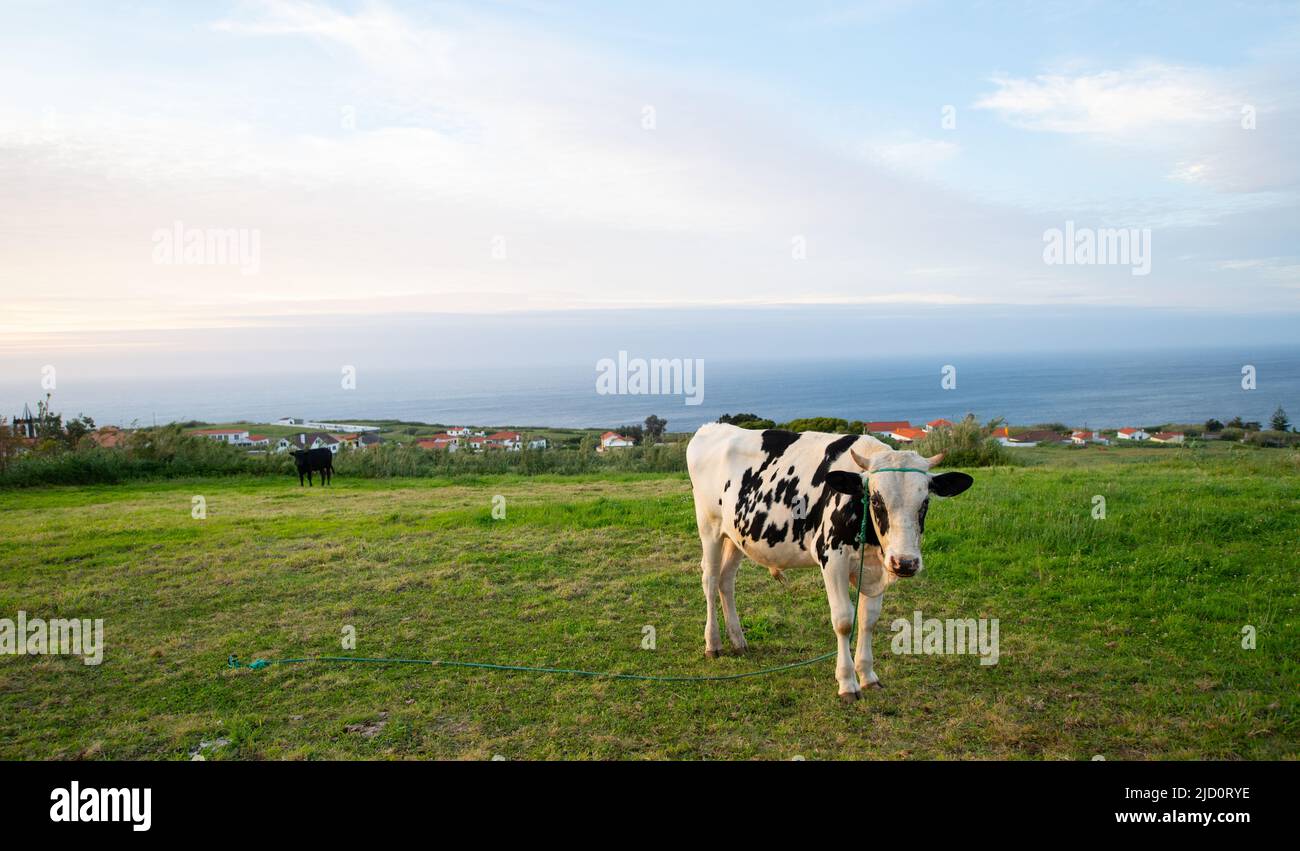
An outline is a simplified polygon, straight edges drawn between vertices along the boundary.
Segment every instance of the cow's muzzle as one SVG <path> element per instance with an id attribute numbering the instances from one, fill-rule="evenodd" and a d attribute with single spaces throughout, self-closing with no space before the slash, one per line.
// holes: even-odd
<path id="1" fill-rule="evenodd" d="M 902 557 L 894 555 L 889 557 L 888 562 L 888 566 L 891 571 L 898 576 L 904 578 L 913 576 L 919 571 L 921 564 L 920 558 L 907 556 Z"/>

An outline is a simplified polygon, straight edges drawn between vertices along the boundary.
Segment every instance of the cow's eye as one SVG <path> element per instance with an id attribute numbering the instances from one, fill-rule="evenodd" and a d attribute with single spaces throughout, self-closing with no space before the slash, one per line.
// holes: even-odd
<path id="1" fill-rule="evenodd" d="M 918 519 L 919 530 L 924 533 L 925 521 L 929 504 L 929 499 L 927 498 L 922 504 L 919 510 Z"/>
<path id="2" fill-rule="evenodd" d="M 878 493 L 872 494 L 871 501 L 872 510 L 878 529 L 882 534 L 887 532 L 889 525 L 888 514 L 883 500 Z"/>

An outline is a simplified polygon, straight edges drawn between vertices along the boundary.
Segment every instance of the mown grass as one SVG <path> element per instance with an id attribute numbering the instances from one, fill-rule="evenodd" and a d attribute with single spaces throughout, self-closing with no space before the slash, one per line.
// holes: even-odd
<path id="1" fill-rule="evenodd" d="M 0 615 L 104 617 L 107 651 L 98 668 L 67 657 L 0 656 L 0 758 L 187 759 L 202 741 L 230 740 L 203 752 L 208 759 L 253 758 L 1055 758 L 1283 758 L 1296 756 L 1300 636 L 1297 631 L 1297 462 L 1295 453 L 1087 452 L 1020 450 L 1026 466 L 976 470 L 976 488 L 931 510 L 926 537 L 927 571 L 889 591 L 875 645 L 878 672 L 887 686 L 851 708 L 838 703 L 830 662 L 756 679 L 707 684 L 654 684 L 443 668 L 311 664 L 231 672 L 224 660 L 339 653 L 342 628 L 356 627 L 358 655 L 458 659 L 647 673 L 703 674 L 736 672 L 808 658 L 833 646 L 825 598 L 816 570 L 793 573 L 786 587 L 746 562 L 737 596 L 752 642 L 747 658 L 703 659 L 699 553 L 688 480 L 679 474 L 360 480 L 339 476 L 333 489 L 299 489 L 295 481 L 251 477 L 0 491 Z M 930 617 L 999 617 L 1001 663 L 984 667 L 972 656 L 894 656 L 887 623 L 916 609 Z M 1241 628 L 1257 627 L 1258 648 L 1242 649 Z M 207 520 L 190 519 L 195 494 L 206 498 Z M 640 649 L 645 624 L 656 628 L 657 650 Z M 491 519 L 492 497 L 506 498 L 506 518 Z M 1106 519 L 1091 518 L 1096 494 L 1106 498 Z"/>

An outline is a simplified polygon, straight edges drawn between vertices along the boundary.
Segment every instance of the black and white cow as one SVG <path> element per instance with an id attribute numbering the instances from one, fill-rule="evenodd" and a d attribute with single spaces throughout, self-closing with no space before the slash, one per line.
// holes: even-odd
<path id="1" fill-rule="evenodd" d="M 859 698 L 862 688 L 881 687 L 872 665 L 871 631 L 880 613 L 883 591 L 900 577 L 915 576 L 923 567 L 920 543 L 931 495 L 950 497 L 965 491 L 974 481 L 964 473 L 929 474 L 943 455 L 925 458 L 914 452 L 893 450 L 873 437 L 776 430 L 754 431 L 714 422 L 701 427 L 689 443 L 687 457 L 703 554 L 703 588 L 706 599 L 705 652 L 714 658 L 722 652 L 715 607 L 720 598 L 731 646 L 742 653 L 747 646 L 734 600 L 736 573 L 743 555 L 768 569 L 775 578 L 790 567 L 820 566 L 838 641 L 836 673 L 840 697 L 848 703 Z M 861 473 L 875 471 L 868 482 L 871 523 L 867 523 L 864 577 L 858 577 L 863 497 Z M 850 582 L 860 587 L 856 662 L 850 655 L 850 636 L 854 620 Z M 905 467 L 916 472 L 888 471 Z"/>

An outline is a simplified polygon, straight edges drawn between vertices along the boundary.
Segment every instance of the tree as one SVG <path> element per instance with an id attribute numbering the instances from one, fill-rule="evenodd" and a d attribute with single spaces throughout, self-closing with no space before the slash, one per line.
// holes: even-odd
<path id="1" fill-rule="evenodd" d="M 63 427 L 61 414 L 56 414 L 50 411 L 48 393 L 47 398 L 39 402 L 35 425 L 36 437 L 39 441 L 54 440 L 61 440 L 63 433 Z"/>
<path id="2" fill-rule="evenodd" d="M 644 423 L 644 431 L 647 441 L 652 442 L 656 442 L 662 439 L 667 425 L 667 421 L 653 414 L 647 417 Z"/>
<path id="3" fill-rule="evenodd" d="M 1239 414 L 1227 423 L 1228 428 L 1243 429 L 1245 428 L 1245 424 Z"/>
<path id="4" fill-rule="evenodd" d="M 76 418 L 71 419 L 64 424 L 65 440 L 68 446 L 75 449 L 83 438 L 95 429 L 95 424 L 92 418 L 87 416 L 83 413 Z"/>
<path id="5" fill-rule="evenodd" d="M 762 419 L 753 413 L 739 413 L 733 416 L 725 412 L 718 420 L 719 423 L 730 424 L 741 426 L 748 422 Z"/>
<path id="6" fill-rule="evenodd" d="M 10 460 L 17 452 L 21 442 L 4 417 L 0 417 L 0 472 L 6 469 Z"/>
<path id="7" fill-rule="evenodd" d="M 644 428 L 640 425 L 625 425 L 616 430 L 617 432 L 630 439 L 635 443 L 639 444 L 643 442 Z"/>
<path id="8" fill-rule="evenodd" d="M 845 433 L 849 431 L 849 423 L 844 419 L 829 417 L 813 417 L 796 419 L 782 425 L 782 428 L 792 431 L 800 432 L 811 431 L 833 433 Z"/>
<path id="9" fill-rule="evenodd" d="M 1286 413 L 1280 405 L 1273 414 L 1270 421 L 1272 430 L 1284 432 L 1290 430 L 1290 424 Z"/>
<path id="10" fill-rule="evenodd" d="M 1224 424 L 1216 419 L 1212 418 L 1205 421 L 1205 431 L 1209 433 L 1216 433 L 1222 431 Z"/>

